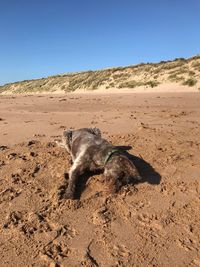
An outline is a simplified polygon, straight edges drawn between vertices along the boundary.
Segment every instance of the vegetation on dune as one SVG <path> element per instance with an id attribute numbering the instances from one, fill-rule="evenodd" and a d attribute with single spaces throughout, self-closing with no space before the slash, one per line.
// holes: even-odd
<path id="1" fill-rule="evenodd" d="M 172 82 L 176 82 L 177 83 L 184 80 L 184 77 L 182 76 L 178 76 L 178 74 L 174 73 L 175 74 L 170 74 L 168 77 L 168 79 Z"/>
<path id="2" fill-rule="evenodd" d="M 191 87 L 195 85 L 197 82 L 197 80 L 193 78 L 190 78 L 183 82 L 183 85 L 187 85 Z"/>
<path id="3" fill-rule="evenodd" d="M 140 86 L 138 82 L 134 80 L 132 80 L 130 81 L 124 82 L 119 84 L 118 88 L 135 88 L 136 86 Z"/>
<path id="4" fill-rule="evenodd" d="M 160 83 L 156 80 L 142 81 L 138 81 L 133 80 L 119 84 L 118 88 L 133 88 L 142 86 L 149 87 L 153 88 L 154 87 L 158 86 Z"/>
<path id="5" fill-rule="evenodd" d="M 124 67 L 111 68 L 102 70 L 71 73 L 67 73 L 34 80 L 28 80 L 7 84 L 3 86 L 0 86 L 0 93 L 8 92 L 9 93 L 44 93 L 42 92 L 50 93 L 54 91 L 72 92 L 80 89 L 85 90 L 97 90 L 101 88 L 134 88 L 143 86 L 152 88 L 166 82 L 177 83 L 181 85 L 192 86 L 199 85 L 200 71 L 200 55 L 198 55 L 188 59 L 178 58 L 172 61 L 162 61 L 158 63 L 141 63 L 141 64 Z"/>
<path id="6" fill-rule="evenodd" d="M 193 69 L 200 72 L 200 61 L 195 61 L 192 63 L 192 67 L 195 68 Z"/>
<path id="7" fill-rule="evenodd" d="M 157 86 L 161 83 L 156 80 L 149 80 L 151 81 L 146 81 L 148 82 L 144 83 L 144 85 L 152 87 L 152 88 Z"/>

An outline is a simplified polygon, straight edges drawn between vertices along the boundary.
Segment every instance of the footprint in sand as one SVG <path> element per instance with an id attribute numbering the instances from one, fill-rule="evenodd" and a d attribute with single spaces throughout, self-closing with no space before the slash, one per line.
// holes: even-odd
<path id="1" fill-rule="evenodd" d="M 32 212 L 28 213 L 25 211 L 14 211 L 10 213 L 9 213 L 7 217 L 7 219 L 3 227 L 6 228 L 15 228 L 21 232 L 26 236 L 29 237 L 34 234 L 37 233 L 45 233 L 50 232 L 53 230 L 46 218 L 45 214 L 44 214 L 40 212 Z"/>
<path id="2" fill-rule="evenodd" d="M 62 125 L 57 128 L 59 129 L 66 129 L 67 127 L 63 125 Z"/>
<path id="3" fill-rule="evenodd" d="M 161 226 L 159 219 L 158 221 L 157 215 L 154 214 L 142 213 L 138 215 L 138 220 L 140 224 L 141 225 L 147 227 L 149 227 L 155 230 L 156 231 L 162 230 L 163 229 L 162 224 Z"/>
<path id="4" fill-rule="evenodd" d="M 5 163 L 5 161 L 1 160 L 0 160 L 0 167 L 7 165 Z"/>
<path id="5" fill-rule="evenodd" d="M 67 242 L 66 243 L 67 239 L 71 239 L 76 235 L 76 231 L 68 225 L 64 225 L 59 230 L 58 228 L 56 236 L 47 244 L 43 247 L 41 251 L 42 255 L 41 256 L 44 260 L 55 264 L 55 266 L 58 266 L 58 263 L 63 260 L 62 259 L 67 257 L 71 254 L 73 253 L 72 249 L 69 249 Z"/>
<path id="6" fill-rule="evenodd" d="M 180 238 L 177 240 L 177 244 L 178 246 L 186 251 L 196 250 L 195 246 L 194 248 L 194 244 L 193 240 L 190 239 L 186 237 L 182 238 Z"/>
<path id="7" fill-rule="evenodd" d="M 123 258 L 123 260 L 127 259 L 129 258 L 131 254 L 129 250 L 123 245 L 114 245 L 113 247 L 112 256 L 119 258 Z"/>
<path id="8" fill-rule="evenodd" d="M 91 121 L 92 126 L 93 125 L 97 125 L 98 123 L 99 122 L 92 120 L 94 121 Z"/>
<path id="9" fill-rule="evenodd" d="M 21 192 L 14 189 L 15 188 L 9 187 L 11 188 L 6 188 L 6 189 L 0 192 L 0 205 L 3 202 L 7 201 L 11 201 L 12 200 L 18 196 L 19 196 Z"/>
<path id="10" fill-rule="evenodd" d="M 8 149 L 8 147 L 3 145 L 0 145 L 0 151 L 3 151 Z"/>
<path id="11" fill-rule="evenodd" d="M 45 137 L 47 136 L 44 134 L 34 134 L 34 137 L 38 138 Z"/>
<path id="12" fill-rule="evenodd" d="M 99 225 L 104 225 L 111 221 L 111 218 L 112 216 L 109 210 L 104 206 L 103 207 L 97 210 L 93 213 L 92 220 L 94 224 Z"/>
<path id="13" fill-rule="evenodd" d="M 4 225 L 2 226 L 5 228 L 10 228 L 14 227 L 14 228 L 18 226 L 21 222 L 22 221 L 23 213 L 19 211 L 13 211 L 9 213 L 6 219 L 6 221 Z"/>
<path id="14" fill-rule="evenodd" d="M 35 233 L 40 233 L 45 232 L 45 233 L 53 231 L 52 230 L 52 228 L 46 219 L 46 216 L 43 214 L 39 212 L 30 212 L 26 217 L 20 227 L 20 231 L 22 231 L 26 236 L 30 236 Z"/>
<path id="15" fill-rule="evenodd" d="M 44 248 L 43 249 L 41 253 L 42 253 L 41 257 L 46 261 L 52 265 L 49 266 L 60 266 L 59 263 L 60 261 L 61 263 L 62 259 L 67 257 L 71 254 L 71 250 L 64 242 L 60 242 L 54 241 L 53 242 L 49 244 Z"/>
<path id="16" fill-rule="evenodd" d="M 28 121 L 24 121 L 24 123 L 30 123 L 35 121 L 29 120 Z"/>

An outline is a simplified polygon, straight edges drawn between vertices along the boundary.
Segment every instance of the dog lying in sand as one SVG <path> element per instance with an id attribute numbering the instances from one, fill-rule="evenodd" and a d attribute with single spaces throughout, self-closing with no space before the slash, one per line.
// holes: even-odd
<path id="1" fill-rule="evenodd" d="M 60 146 L 65 147 L 70 154 L 72 158 L 73 164 L 69 172 L 69 180 L 68 187 L 66 192 L 65 197 L 69 199 L 73 199 L 75 195 L 76 184 L 79 177 L 83 174 L 88 171 L 104 171 L 104 180 L 108 187 L 109 193 L 114 193 L 118 191 L 121 187 L 123 185 L 130 183 L 133 179 L 138 180 L 142 180 L 138 172 L 138 171 L 134 165 L 128 158 L 126 152 L 114 146 L 106 140 L 101 137 L 101 131 L 97 128 L 84 128 L 76 130 L 65 130 L 63 133 L 62 142 L 57 142 Z"/>

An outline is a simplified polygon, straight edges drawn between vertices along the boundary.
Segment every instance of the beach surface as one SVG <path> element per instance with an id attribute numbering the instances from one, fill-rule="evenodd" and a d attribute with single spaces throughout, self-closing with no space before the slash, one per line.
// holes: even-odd
<path id="1" fill-rule="evenodd" d="M 49 266 L 53 267 L 84 266 L 116 267 L 127 266 L 153 266 L 200 267 L 200 103 L 200 92 L 182 92 L 172 93 L 168 92 L 130 93 L 80 93 L 41 95 L 0 95 L 0 250 L 1 266 Z M 67 186 L 68 174 L 71 164 L 70 157 L 64 149 L 57 147 L 54 141 L 61 136 L 64 129 L 75 129 L 83 127 L 97 127 L 101 129 L 103 137 L 111 141 L 114 145 L 131 146 L 129 153 L 135 156 L 135 163 L 142 177 L 142 182 L 125 186 L 117 194 L 109 196 L 105 194 L 106 186 L 102 181 L 102 174 L 92 175 L 79 181 L 76 200 L 66 200 L 63 196 Z"/>

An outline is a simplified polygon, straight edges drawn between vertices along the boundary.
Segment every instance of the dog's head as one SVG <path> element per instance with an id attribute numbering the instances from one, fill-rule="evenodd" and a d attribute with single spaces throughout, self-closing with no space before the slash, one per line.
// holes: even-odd
<path id="1" fill-rule="evenodd" d="M 72 141 L 72 137 L 73 131 L 72 130 L 64 130 L 62 138 L 62 143 L 69 153 L 71 150 Z"/>
<path id="2" fill-rule="evenodd" d="M 99 137 L 101 137 L 101 133 L 100 129 L 96 128 L 83 128 L 76 130 L 64 130 L 63 134 L 62 141 L 64 145 L 70 153 L 72 145 L 74 139 L 84 133 L 84 134 L 87 133 L 95 135 Z"/>

